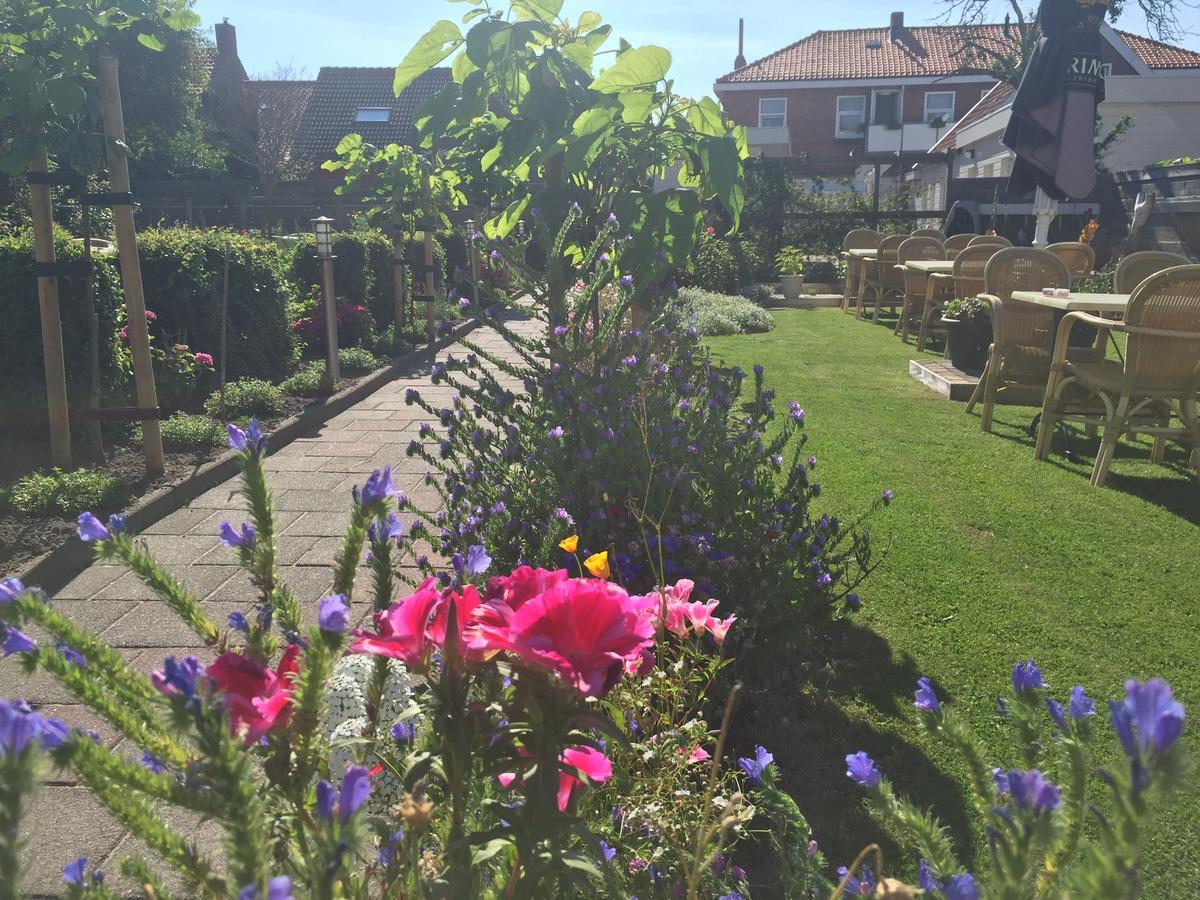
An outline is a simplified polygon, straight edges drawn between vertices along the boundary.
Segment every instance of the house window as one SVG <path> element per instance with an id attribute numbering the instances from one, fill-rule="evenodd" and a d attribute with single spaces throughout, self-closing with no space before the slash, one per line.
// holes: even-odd
<path id="1" fill-rule="evenodd" d="M 362 123 L 385 123 L 389 121 L 391 109 L 387 108 L 358 108 L 356 112 L 355 121 Z"/>
<path id="2" fill-rule="evenodd" d="M 786 125 L 787 98 L 759 98 L 759 127 L 781 127 Z"/>
<path id="3" fill-rule="evenodd" d="M 927 92 L 924 96 L 924 113 L 923 120 L 927 123 L 933 123 L 938 121 L 942 124 L 948 124 L 954 120 L 955 94 L 952 90 L 944 92 Z"/>
<path id="4" fill-rule="evenodd" d="M 836 131 L 834 135 L 838 138 L 858 138 L 862 135 L 866 119 L 866 95 L 837 96 Z"/>

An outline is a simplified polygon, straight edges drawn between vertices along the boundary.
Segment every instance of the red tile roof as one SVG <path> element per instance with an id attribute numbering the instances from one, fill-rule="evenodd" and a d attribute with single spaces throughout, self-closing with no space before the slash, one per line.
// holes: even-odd
<path id="1" fill-rule="evenodd" d="M 899 39 L 893 43 L 888 27 L 816 32 L 780 50 L 717 79 L 718 84 L 769 81 L 786 81 L 947 76 L 971 70 L 986 72 L 989 67 L 985 59 L 972 57 L 964 48 L 966 31 L 974 43 L 1001 53 L 1016 43 L 1016 29 L 1005 36 L 1005 25 L 983 24 L 966 28 L 943 26 L 905 27 Z M 1151 68 L 1200 68 L 1200 53 L 1171 46 L 1140 36 L 1118 31 L 1133 52 Z"/>
<path id="2" fill-rule="evenodd" d="M 957 147 L 957 136 L 960 131 L 980 121 L 989 115 L 1009 105 L 1014 89 L 1006 83 L 998 83 L 986 94 L 934 144 L 928 153 L 935 154 L 946 152 Z"/>

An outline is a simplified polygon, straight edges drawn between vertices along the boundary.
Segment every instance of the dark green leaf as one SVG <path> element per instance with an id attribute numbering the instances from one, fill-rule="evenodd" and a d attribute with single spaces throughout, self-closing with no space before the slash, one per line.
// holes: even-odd
<path id="1" fill-rule="evenodd" d="M 159 52 L 163 50 L 165 46 L 161 40 L 155 35 L 143 32 L 137 35 L 138 42 L 149 49 Z"/>

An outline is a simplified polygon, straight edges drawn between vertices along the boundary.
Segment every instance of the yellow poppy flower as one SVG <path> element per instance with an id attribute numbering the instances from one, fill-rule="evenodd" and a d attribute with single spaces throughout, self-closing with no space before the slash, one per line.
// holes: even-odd
<path id="1" fill-rule="evenodd" d="M 577 535 L 572 535 L 560 541 L 558 546 L 566 553 L 573 554 L 577 552 L 579 540 L 579 536 Z"/>
<path id="2" fill-rule="evenodd" d="M 606 579 L 610 578 L 611 572 L 608 561 L 608 554 L 606 550 L 588 557 L 583 563 L 592 576 L 599 578 Z"/>

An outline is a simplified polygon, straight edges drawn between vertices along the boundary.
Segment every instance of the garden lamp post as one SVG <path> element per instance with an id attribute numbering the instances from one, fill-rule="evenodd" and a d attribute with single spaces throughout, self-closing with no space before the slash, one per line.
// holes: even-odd
<path id="1" fill-rule="evenodd" d="M 327 350 L 327 365 L 322 383 L 324 388 L 331 391 L 339 380 L 337 327 L 335 307 L 332 243 L 333 218 L 322 216 L 312 220 L 317 242 L 317 257 L 321 265 L 322 287 Z"/>

